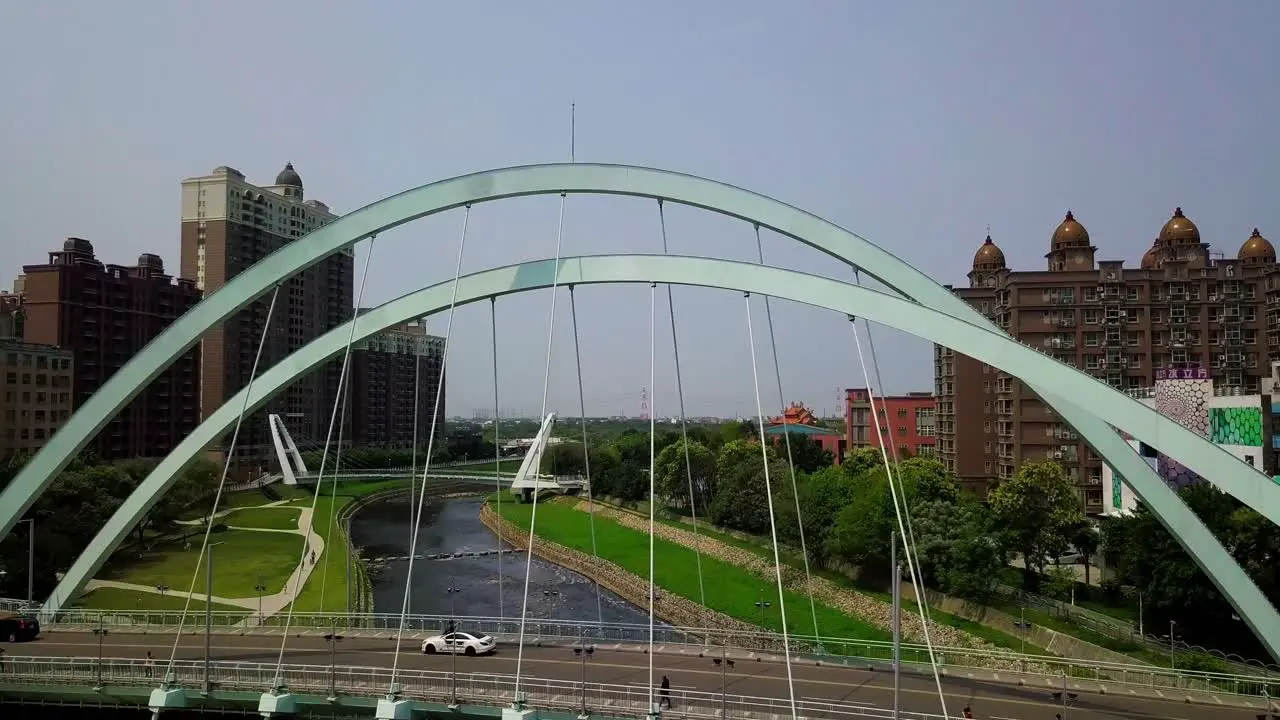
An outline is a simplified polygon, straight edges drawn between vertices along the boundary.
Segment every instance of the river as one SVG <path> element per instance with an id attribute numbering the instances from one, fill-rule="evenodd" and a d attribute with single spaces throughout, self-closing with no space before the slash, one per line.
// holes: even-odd
<path id="1" fill-rule="evenodd" d="M 508 552 L 501 555 L 503 590 L 500 604 L 497 554 L 441 560 L 419 559 L 414 562 L 410 613 L 446 615 L 520 617 L 527 556 L 522 552 Z M 419 555 L 495 550 L 498 538 L 478 520 L 483 499 L 471 497 L 441 499 L 428 497 L 417 545 Z M 596 585 L 584 576 L 533 557 L 529 586 L 528 617 L 564 620 L 597 620 Z M 406 557 L 410 543 L 411 509 L 406 495 L 372 503 L 356 512 L 351 521 L 351 537 L 366 558 Z M 375 561 L 371 562 L 374 608 L 377 613 L 400 613 L 410 566 L 407 560 Z M 606 623 L 648 623 L 648 614 L 604 588 L 600 590 L 600 613 Z M 450 587 L 459 588 L 457 593 L 448 593 Z"/>

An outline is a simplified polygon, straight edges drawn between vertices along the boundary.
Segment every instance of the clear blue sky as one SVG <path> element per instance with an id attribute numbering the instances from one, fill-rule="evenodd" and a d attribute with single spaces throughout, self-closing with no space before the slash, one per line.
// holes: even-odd
<path id="1" fill-rule="evenodd" d="M 804 207 L 871 238 L 945 283 L 961 283 L 987 226 L 1014 266 L 1042 268 L 1050 234 L 1069 207 L 1089 229 L 1102 257 L 1136 261 L 1178 204 L 1218 249 L 1233 254 L 1255 226 L 1280 242 L 1277 190 L 1280 4 L 1265 2 L 910 2 L 702 0 L 695 2 L 251 2 L 183 3 L 161 0 L 8 3 L 0 13 L 0 281 L 9 284 L 22 262 L 38 262 L 67 235 L 89 237 L 107 262 L 131 263 L 144 250 L 178 265 L 179 180 L 228 163 L 265 185 L 287 160 L 295 163 L 311 196 L 343 212 L 426 182 L 483 169 L 567 159 L 569 103 L 578 104 L 578 160 L 657 166 L 725 180 Z M 690 413 L 751 414 L 754 406 L 743 305 L 738 293 L 675 289 L 687 402 Z M 624 287 L 580 290 L 588 413 L 635 413 L 648 378 L 648 288 Z M 835 407 L 837 387 L 862 385 L 846 321 L 829 313 L 781 305 L 775 312 L 785 394 L 822 410 Z M 378 240 L 365 305 L 452 277 L 461 215 L 451 214 L 413 224 Z M 539 198 L 476 206 L 464 271 L 553 255 L 558 200 Z M 550 294 L 499 301 L 503 409 L 535 413 L 540 405 Z M 568 200 L 565 254 L 660 250 L 656 208 L 648 201 L 580 196 Z M 463 416 L 491 405 L 488 304 L 457 312 L 447 409 Z M 672 209 L 667 220 L 675 252 L 743 259 L 754 257 L 749 226 L 685 209 Z M 878 329 L 877 338 L 886 385 L 893 392 L 932 389 L 931 347 L 894 331 Z M 576 415 L 577 399 L 566 301 L 560 303 L 549 407 Z M 821 274 L 841 273 L 835 261 L 771 236 L 764 249 L 772 263 Z M 655 409 L 660 416 L 676 412 L 669 329 L 660 321 Z M 773 377 L 762 323 L 757 335 L 764 379 Z M 765 384 L 766 412 L 777 409 L 777 387 Z"/>

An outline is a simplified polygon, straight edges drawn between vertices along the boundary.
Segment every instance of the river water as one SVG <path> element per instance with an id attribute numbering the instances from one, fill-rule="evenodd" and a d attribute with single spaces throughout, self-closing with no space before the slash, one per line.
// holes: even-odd
<path id="1" fill-rule="evenodd" d="M 527 556 L 522 552 L 505 552 L 501 557 L 503 592 L 499 598 L 498 555 L 435 560 L 420 558 L 414 562 L 410 614 L 520 617 Z M 411 507 L 406 495 L 372 503 L 356 512 L 351 521 L 351 537 L 365 558 L 370 558 L 375 613 L 400 613 L 410 566 L 407 560 L 378 560 L 408 555 L 411 533 Z M 428 497 L 417 545 L 418 555 L 496 550 L 498 537 L 478 520 L 483 499 L 470 497 L 441 499 Z M 596 584 L 584 576 L 533 557 L 529 587 L 528 617 L 563 620 L 597 620 Z M 601 588 L 600 609 L 604 623 L 648 623 L 648 613 Z M 450 586 L 459 590 L 449 594 Z"/>

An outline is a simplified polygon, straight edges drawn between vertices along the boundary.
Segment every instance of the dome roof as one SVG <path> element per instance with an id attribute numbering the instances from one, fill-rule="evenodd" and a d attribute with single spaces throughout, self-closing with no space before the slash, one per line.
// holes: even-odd
<path id="1" fill-rule="evenodd" d="M 1140 269 L 1157 269 L 1158 255 L 1159 239 L 1157 238 L 1153 243 L 1152 247 L 1148 249 L 1141 259 Z"/>
<path id="2" fill-rule="evenodd" d="M 74 237 L 69 237 L 64 242 L 63 248 L 64 252 L 75 252 L 85 254 L 91 256 L 95 253 L 92 243 L 86 239 Z"/>
<path id="3" fill-rule="evenodd" d="M 984 270 L 1003 269 L 1007 268 L 1005 257 L 1001 249 L 996 245 L 988 233 L 984 242 L 975 254 L 973 264 L 973 270 Z"/>
<path id="4" fill-rule="evenodd" d="M 1162 228 L 1158 237 L 1162 245 L 1177 245 L 1200 244 L 1200 233 L 1197 226 L 1183 214 L 1182 208 L 1178 207 L 1171 218 Z"/>
<path id="5" fill-rule="evenodd" d="M 1237 257 L 1248 264 L 1276 263 L 1276 252 L 1272 244 L 1260 234 L 1259 230 L 1255 227 L 1251 235 L 1242 246 Z"/>
<path id="6" fill-rule="evenodd" d="M 1068 211 L 1060 225 L 1054 231 L 1051 242 L 1051 250 L 1078 247 L 1088 247 L 1090 243 L 1089 234 L 1085 227 L 1076 220 L 1072 212 Z"/>
<path id="7" fill-rule="evenodd" d="M 142 253 L 138 259 L 137 266 L 141 268 L 150 268 L 158 272 L 163 272 L 163 261 L 158 255 L 150 253 Z"/>
<path id="8" fill-rule="evenodd" d="M 277 176 L 275 182 L 276 186 L 284 186 L 303 187 L 302 179 L 289 161 L 281 172 Z"/>

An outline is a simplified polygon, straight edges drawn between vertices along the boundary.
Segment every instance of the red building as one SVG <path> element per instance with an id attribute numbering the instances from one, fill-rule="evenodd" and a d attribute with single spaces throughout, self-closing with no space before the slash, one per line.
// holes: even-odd
<path id="1" fill-rule="evenodd" d="M 875 402 L 880 430 L 879 435 L 871 422 L 871 406 L 869 390 L 865 388 L 846 389 L 846 440 L 848 448 L 880 447 L 882 437 L 885 445 L 896 447 L 899 456 L 931 456 L 935 454 L 936 442 L 936 401 L 932 393 L 918 392 L 900 396 L 875 396 Z"/>
<path id="2" fill-rule="evenodd" d="M 784 443 L 783 432 L 789 433 L 795 438 L 804 438 L 817 443 L 822 449 L 832 453 L 835 464 L 840 465 L 846 448 L 846 438 L 837 431 L 821 426 L 813 413 L 801 403 L 794 403 L 784 411 L 784 415 L 769 419 L 764 429 L 764 434 L 778 444 Z"/>

